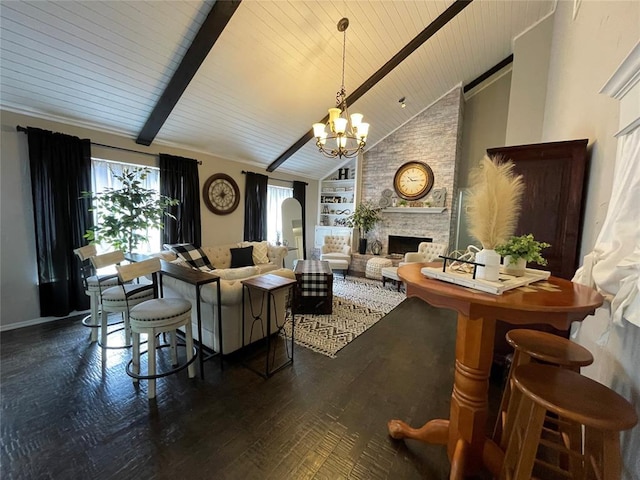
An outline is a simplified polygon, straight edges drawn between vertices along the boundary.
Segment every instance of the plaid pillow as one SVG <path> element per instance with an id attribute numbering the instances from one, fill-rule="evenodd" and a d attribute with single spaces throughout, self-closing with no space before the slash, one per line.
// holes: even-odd
<path id="1" fill-rule="evenodd" d="M 169 245 L 165 244 L 166 247 L 187 263 L 193 268 L 203 271 L 208 271 L 216 269 L 210 262 L 203 250 L 187 243 L 188 244 L 177 244 Z"/>

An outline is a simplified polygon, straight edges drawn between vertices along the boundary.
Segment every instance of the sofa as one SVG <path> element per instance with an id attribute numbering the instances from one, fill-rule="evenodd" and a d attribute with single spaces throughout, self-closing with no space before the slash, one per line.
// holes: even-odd
<path id="1" fill-rule="evenodd" d="M 194 268 L 220 276 L 222 320 L 222 349 L 219 345 L 216 284 L 208 284 L 201 287 L 200 295 L 202 332 L 202 342 L 208 347 L 225 355 L 242 348 L 242 280 L 269 273 L 295 279 L 293 271 L 282 267 L 283 260 L 287 253 L 287 248 L 274 246 L 265 242 L 241 242 L 237 244 L 219 245 L 204 247 L 191 252 L 191 257 L 198 257 L 196 261 L 189 263 L 184 257 L 171 250 L 169 245 L 165 245 L 166 249 L 154 255 L 185 268 Z M 246 319 L 245 324 L 245 344 L 256 341 L 264 337 L 263 330 L 266 326 L 267 299 L 261 294 L 252 291 L 251 295 L 245 294 Z M 175 278 L 163 276 L 163 296 L 168 297 L 178 297 L 188 299 L 192 304 L 192 321 L 194 338 L 199 340 L 197 330 L 196 287 Z M 287 290 L 282 290 L 276 293 L 272 311 L 271 333 L 275 333 L 285 320 L 285 308 L 289 299 Z M 239 249 L 246 249 L 249 245 L 261 250 L 253 255 L 254 265 L 232 266 L 232 254 Z M 264 317 L 264 328 L 256 322 L 252 333 L 251 306 L 256 313 L 263 309 Z M 215 268 L 196 267 L 193 265 L 208 262 Z"/>

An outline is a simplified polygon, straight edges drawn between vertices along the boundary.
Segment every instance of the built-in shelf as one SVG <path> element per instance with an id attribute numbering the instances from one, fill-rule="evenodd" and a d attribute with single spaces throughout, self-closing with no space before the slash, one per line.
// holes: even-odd
<path id="1" fill-rule="evenodd" d="M 382 210 L 382 213 L 408 213 L 415 214 L 419 213 L 426 214 L 437 214 L 442 213 L 446 211 L 446 207 L 387 207 Z"/>

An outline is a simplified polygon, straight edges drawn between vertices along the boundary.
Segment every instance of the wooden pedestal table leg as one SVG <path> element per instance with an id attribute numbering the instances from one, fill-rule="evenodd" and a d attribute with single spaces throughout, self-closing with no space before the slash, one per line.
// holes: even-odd
<path id="1" fill-rule="evenodd" d="M 459 312 L 456 341 L 456 357 L 454 381 L 449 420 L 433 420 L 418 428 L 413 428 L 401 420 L 390 420 L 387 425 L 390 436 L 397 439 L 407 438 L 433 444 L 447 444 L 448 455 L 452 465 L 450 478 L 461 478 L 465 474 L 476 474 L 483 464 L 483 452 L 486 440 L 485 429 L 488 413 L 488 393 L 490 369 L 492 360 L 495 328 L 495 319 L 476 318 L 472 319 Z"/>
<path id="2" fill-rule="evenodd" d="M 465 463 L 466 474 L 476 474 L 483 464 L 483 452 L 486 439 L 485 430 L 488 414 L 488 397 L 489 379 L 492 360 L 495 329 L 495 319 L 479 318 L 473 319 L 459 312 L 458 317 L 456 344 L 456 360 L 453 391 L 451 400 L 448 454 L 453 463 L 456 459 L 455 451 L 460 437 L 468 444 L 468 454 Z"/>
<path id="3" fill-rule="evenodd" d="M 435 419 L 428 422 L 420 428 L 412 428 L 406 423 L 400 420 L 393 419 L 388 422 L 388 431 L 390 436 L 395 439 L 412 439 L 431 444 L 447 444 L 449 436 L 449 420 L 439 419 Z"/>

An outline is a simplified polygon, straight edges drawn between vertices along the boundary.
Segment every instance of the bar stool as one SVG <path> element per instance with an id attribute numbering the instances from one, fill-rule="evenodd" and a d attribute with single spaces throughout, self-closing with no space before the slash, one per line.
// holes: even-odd
<path id="1" fill-rule="evenodd" d="M 514 348 L 514 354 L 506 384 L 504 390 L 493 434 L 493 439 L 496 443 L 501 444 L 501 437 L 512 390 L 512 373 L 517 366 L 535 362 L 550 364 L 578 372 L 582 366 L 590 365 L 593 361 L 593 356 L 587 349 L 565 338 L 545 332 L 527 329 L 514 329 L 506 333 L 506 341 Z"/>
<path id="2" fill-rule="evenodd" d="M 189 378 L 195 377 L 195 367 L 194 363 L 197 353 L 193 345 L 191 317 L 191 303 L 187 300 L 179 298 L 158 298 L 158 273 L 162 267 L 159 258 L 154 258 L 128 265 L 116 266 L 121 283 L 126 282 L 145 276 L 151 276 L 152 284 L 137 284 L 134 289 L 125 291 L 127 314 L 133 339 L 133 350 L 132 359 L 127 366 L 126 372 L 136 382 L 141 379 L 148 379 L 148 398 L 153 399 L 156 395 L 156 379 L 175 373 L 187 368 Z M 172 369 L 160 373 L 156 373 L 156 351 L 164 347 L 170 347 L 171 351 Z M 148 356 L 148 370 L 147 375 L 140 375 L 140 334 L 147 334 Z M 187 358 L 182 364 L 178 364 L 177 349 L 177 330 L 184 327 L 186 343 L 179 346 L 186 346 Z M 170 333 L 170 343 L 156 346 L 156 336 L 162 333 Z M 128 300 L 139 297 L 142 292 L 151 293 L 152 299 L 132 304 Z"/>
<path id="3" fill-rule="evenodd" d="M 90 258 L 97 255 L 97 250 L 95 245 L 91 244 L 75 249 L 74 253 L 82 263 L 81 270 L 82 279 L 85 292 L 90 298 L 90 314 L 83 318 L 82 323 L 85 326 L 91 328 L 90 341 L 94 342 L 98 340 L 98 330 L 100 327 L 99 310 L 100 304 L 100 284 L 90 261 Z M 108 288 L 118 284 L 117 278 L 111 278 L 102 282 L 102 288 Z"/>
<path id="4" fill-rule="evenodd" d="M 119 282 L 117 272 L 110 274 L 96 276 L 99 287 L 100 301 L 101 306 L 100 311 L 101 338 L 99 344 L 102 348 L 103 362 L 106 357 L 106 349 L 127 348 L 131 346 L 128 312 L 129 307 L 153 298 L 153 291 L 142 291 L 133 296 L 128 297 L 127 292 L 136 289 L 138 285 Z M 124 253 L 120 251 L 115 251 L 91 257 L 91 262 L 96 270 L 118 265 L 125 260 Z M 123 315 L 124 327 L 108 332 L 109 323 L 108 319 L 110 313 L 119 313 Z M 107 341 L 108 335 L 124 330 L 124 345 L 114 346 L 108 346 Z M 107 286 L 115 281 L 115 286 Z"/>
<path id="5" fill-rule="evenodd" d="M 612 480 L 619 479 L 621 474 L 620 432 L 632 428 L 638 420 L 634 407 L 625 399 L 609 388 L 576 372 L 550 365 L 529 364 L 517 366 L 513 373 L 514 395 L 519 397 L 519 401 L 510 404 L 505 425 L 504 436 L 507 446 L 499 478 L 515 480 L 530 479 L 535 465 L 539 468 L 546 467 L 557 473 L 564 472 L 561 468 L 536 459 L 539 445 L 544 445 L 570 457 L 566 474 L 575 479 L 599 479 Z M 559 421 L 584 427 L 584 446 L 579 442 L 566 447 L 560 442 L 551 442 L 542 438 L 543 427 L 548 411 L 558 416 Z M 547 478 L 541 475 L 537 478 Z"/>

